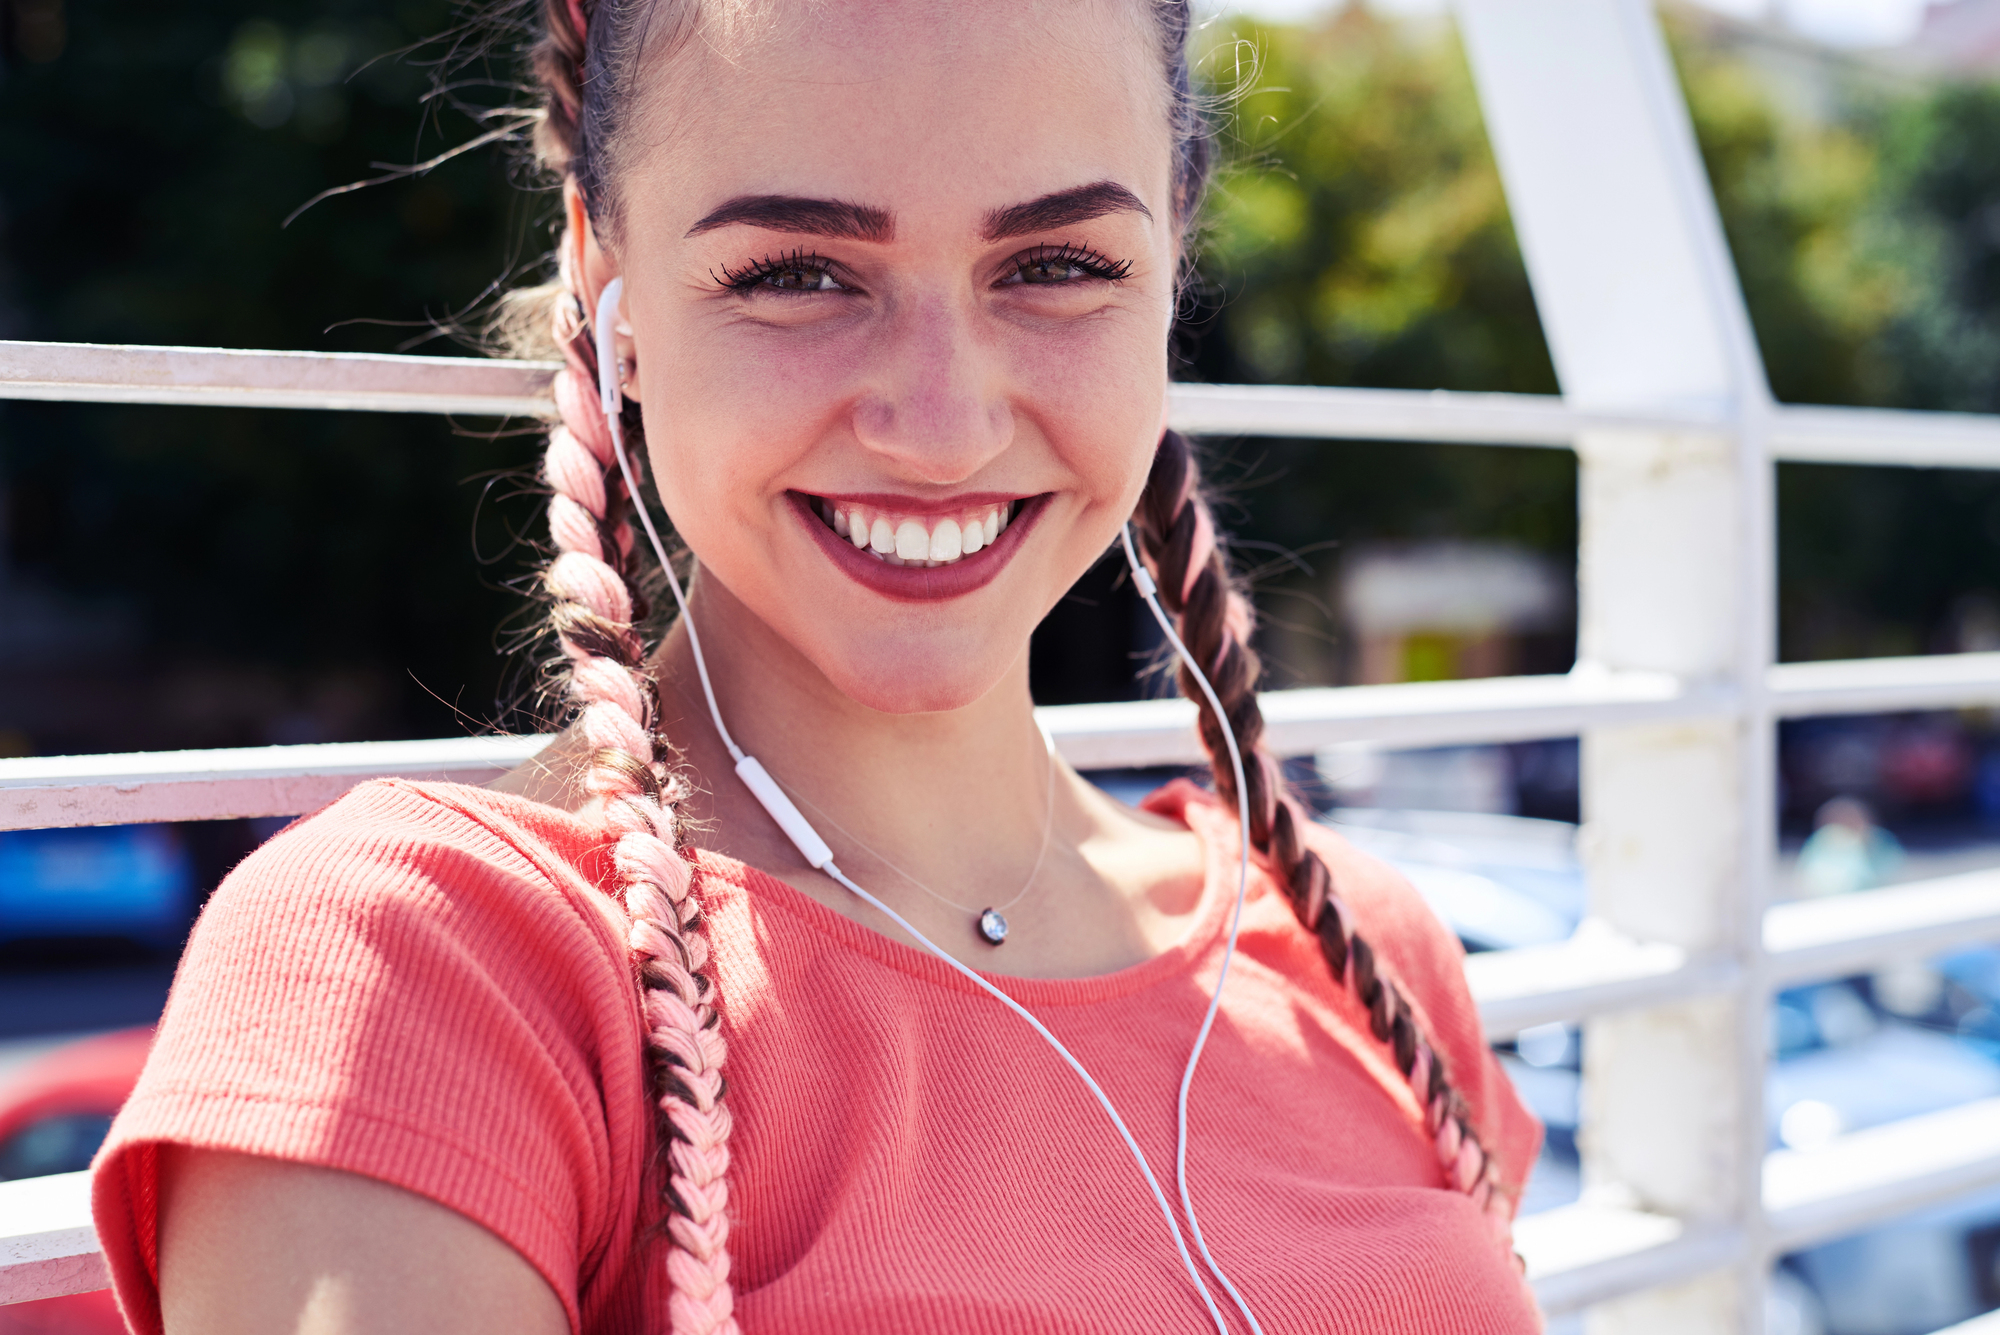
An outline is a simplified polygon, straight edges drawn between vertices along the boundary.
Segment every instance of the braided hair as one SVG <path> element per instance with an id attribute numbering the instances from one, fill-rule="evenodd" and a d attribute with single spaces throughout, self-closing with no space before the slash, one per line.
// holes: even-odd
<path id="1" fill-rule="evenodd" d="M 675 1335 L 735 1335 L 727 1240 L 730 1113 L 724 1099 L 724 1047 L 696 879 L 679 808 L 688 791 L 673 771 L 645 639 L 647 571 L 629 521 L 632 507 L 598 403 L 596 354 L 574 267 L 574 238 L 563 238 L 560 282 L 517 299 L 516 311 L 546 301 L 546 327 L 565 362 L 553 385 L 559 416 L 543 460 L 555 554 L 544 575 L 566 696 L 591 755 L 584 787 L 602 803 L 641 1001 L 661 1164 L 670 1322 Z M 1333 976 L 1353 989 L 1424 1108 L 1447 1184 L 1474 1196 L 1504 1234 L 1509 1211 L 1460 1095 L 1408 1004 L 1348 922 L 1324 863 L 1299 841 L 1300 812 L 1262 748 L 1251 604 L 1230 578 L 1188 443 L 1171 431 L 1163 439 L 1135 518 L 1147 560 L 1184 641 L 1207 668 L 1244 753 L 1253 844 L 1285 886 L 1301 922 L 1316 935 Z M 612 156 L 643 52 L 677 44 L 697 18 L 693 0 L 529 0 L 541 10 L 541 32 L 530 56 L 542 103 L 534 150 L 542 168 L 577 187 L 595 227 L 615 229 L 617 174 Z M 1176 221 L 1184 230 L 1197 214 L 1210 169 L 1212 148 L 1189 68 L 1190 0 L 1141 0 L 1151 11 L 1164 69 L 1175 145 L 1172 198 Z M 634 468 L 644 467 L 643 421 L 632 407 L 621 421 Z M 1212 759 L 1223 758 L 1218 722 L 1203 705 L 1200 733 Z M 1213 766 L 1225 799 L 1236 798 L 1228 764 Z M 1184 671 L 1183 692 L 1200 699 Z"/>
<path id="2" fill-rule="evenodd" d="M 1333 979 L 1352 990 L 1366 1012 L 1374 1038 L 1385 1044 L 1423 1110 L 1446 1184 L 1473 1197 L 1502 1241 L 1508 1236 L 1512 1209 L 1494 1164 L 1474 1128 L 1468 1104 L 1451 1083 L 1444 1059 L 1424 1032 L 1408 1000 L 1382 969 L 1370 944 L 1358 933 L 1323 861 L 1300 837 L 1307 815 L 1287 789 L 1276 761 L 1262 746 L 1264 723 L 1255 693 L 1262 666 L 1251 644 L 1255 613 L 1248 596 L 1231 578 L 1191 446 L 1177 431 L 1163 436 L 1134 518 L 1143 555 L 1163 606 L 1177 618 L 1176 631 L 1209 678 L 1243 756 L 1250 842 L 1280 884 L 1301 924 L 1315 937 Z M 1238 795 L 1220 721 L 1183 665 L 1179 688 L 1199 705 L 1199 733 L 1224 804 L 1234 807 Z"/>

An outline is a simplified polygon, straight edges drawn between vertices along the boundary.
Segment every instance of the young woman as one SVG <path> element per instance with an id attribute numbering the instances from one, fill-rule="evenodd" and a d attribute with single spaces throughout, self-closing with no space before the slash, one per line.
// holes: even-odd
<path id="1" fill-rule="evenodd" d="M 568 206 L 553 324 L 566 362 L 546 464 L 556 556 L 546 578 L 575 721 L 534 764 L 491 787 L 372 782 L 269 842 L 220 888 L 191 942 L 148 1068 L 97 1166 L 97 1225 L 133 1328 L 176 1332 L 1239 1331 L 1532 1332 L 1539 1324 L 1506 1238 L 1539 1135 L 1484 1046 L 1454 944 L 1404 882 L 1308 822 L 1260 751 L 1249 604 L 1231 584 L 1187 443 L 1163 429 L 1169 329 L 1208 152 L 1188 83 L 1188 6 L 1168 0 L 707 0 L 547 0 L 536 64 L 548 109 L 539 144 Z M 1026 665 L 1030 629 L 1132 521 L 1149 575 L 1245 752 L 1240 790 L 1222 718 L 1202 716 L 1220 797 L 1182 782 L 1127 810 L 1056 761 L 1032 720 Z M 879 904 L 1027 1009 L 1096 1079 L 1162 1186 L 1157 1195 L 1095 1095 L 1040 1033 L 797 849 L 743 780 L 734 746 L 756 757 Z M 617 455 L 623 439 L 692 557 L 691 611 L 649 646 L 663 589 Z M 1176 1096 L 1227 956 L 1227 985 L 1186 1103 L 1185 1188 Z M 1248 811 L 1249 871 L 1237 935 L 1239 799 Z"/>

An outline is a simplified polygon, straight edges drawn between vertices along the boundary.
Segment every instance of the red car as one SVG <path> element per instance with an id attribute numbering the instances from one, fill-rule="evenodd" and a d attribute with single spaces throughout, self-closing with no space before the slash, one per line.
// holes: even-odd
<path id="1" fill-rule="evenodd" d="M 0 1079 L 0 1181 L 87 1169 L 114 1116 L 135 1085 L 153 1038 L 151 1026 L 100 1035 L 60 1046 Z M 120 1335 L 125 1329 L 109 1291 L 102 1291 L 0 1307 L 0 1335 Z"/>

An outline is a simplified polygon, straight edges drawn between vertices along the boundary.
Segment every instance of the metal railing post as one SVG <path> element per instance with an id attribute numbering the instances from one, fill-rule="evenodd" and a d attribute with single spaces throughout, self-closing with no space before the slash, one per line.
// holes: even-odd
<path id="1" fill-rule="evenodd" d="M 1645 0 L 1460 0 L 1461 28 L 1565 399 L 1593 409 L 1699 404 L 1731 426 L 1719 431 L 1585 431 L 1579 435 L 1579 663 L 1610 669 L 1649 669 L 1730 687 L 1739 711 L 1723 719 L 1588 730 L 1583 737 L 1583 812 L 1593 914 L 1629 936 L 1738 960 L 1744 982 L 1734 992 L 1593 1020 L 1586 1027 L 1581 1141 L 1586 1198 L 1634 1204 L 1738 1237 L 1735 1263 L 1682 1283 L 1599 1305 L 1588 1317 L 1593 1335 L 1753 1335 L 1761 1329 L 1763 1074 L 1760 917 L 1769 832 L 1769 718 L 1762 702 L 1769 655 L 1769 469 L 1761 427 L 1769 395 L 1719 221 L 1658 24 Z"/>

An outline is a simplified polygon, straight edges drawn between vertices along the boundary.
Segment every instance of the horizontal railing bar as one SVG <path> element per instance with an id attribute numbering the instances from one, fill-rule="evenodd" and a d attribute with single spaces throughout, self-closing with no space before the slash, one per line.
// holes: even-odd
<path id="1" fill-rule="evenodd" d="M 383 777 L 487 783 L 538 751 L 547 739 L 532 737 L 478 737 L 435 740 L 328 744 L 0 760 L 0 830 L 295 815 L 315 810 L 367 779 Z"/>
<path id="2" fill-rule="evenodd" d="M 1970 652 L 1917 656 L 1779 664 L 1769 670 L 1768 679 L 1773 710 L 1783 717 L 1947 709 L 2000 704 L 2000 652 Z"/>
<path id="3" fill-rule="evenodd" d="M 1366 743 L 1389 747 L 1418 747 L 1515 741 L 1575 735 L 1585 729 L 1728 713 L 1730 697 L 1718 690 L 1689 691 L 1674 677 L 1657 673 L 1574 672 L 1569 674 L 1274 691 L 1260 696 L 1268 746 L 1279 755 L 1301 755 L 1344 744 Z M 1195 707 L 1184 699 L 1047 707 L 1038 711 L 1057 739 L 1065 758 L 1080 768 L 1135 767 L 1205 763 L 1194 729 Z"/>
<path id="4" fill-rule="evenodd" d="M 1765 1157 L 1763 1191 L 1771 1247 L 1782 1253 L 1848 1234 L 1879 1221 L 2000 1184 L 2000 1098 L 1991 1098 L 1844 1135 L 1824 1147 L 1810 1150 L 1780 1150 Z"/>
<path id="5" fill-rule="evenodd" d="M 2000 468 L 2000 416 L 1976 414 L 1788 405 L 1777 409 L 1770 429 L 1769 448 L 1773 456 L 1783 461 L 1987 469 Z"/>
<path id="6" fill-rule="evenodd" d="M 549 416 L 554 410 L 546 385 L 559 363 L 398 355 L 235 350 L 207 348 L 0 341 L 0 398 L 106 402 L 434 413 L 485 416 Z"/>
<path id="7" fill-rule="evenodd" d="M 1489 1041 L 1513 1039 L 1523 1029 L 1550 1023 L 1574 1023 L 1594 1015 L 1648 1007 L 1728 990 L 1736 985 L 1741 971 L 1728 959 L 1689 959 L 1684 951 L 1670 944 L 1633 942 L 1592 921 L 1569 940 L 1556 944 L 1470 954 L 1465 958 L 1465 973 Z"/>
<path id="8" fill-rule="evenodd" d="M 1773 905 L 1765 913 L 1763 936 L 1771 981 L 1778 985 L 1852 975 L 1902 960 L 1919 958 L 1986 941 L 2000 940 L 2000 870 L 1977 871 L 1852 894 Z"/>
<path id="9" fill-rule="evenodd" d="M 1526 1264 L 1526 1275 L 1546 1316 L 1564 1315 L 1639 1290 L 1678 1282 L 1726 1265 L 1742 1253 L 1743 1231 L 1733 1227 L 1689 1228 L 1675 1218 L 1628 1209 L 1580 1202 L 1519 1218 L 1514 1227 L 1514 1245 Z"/>
<path id="10" fill-rule="evenodd" d="M 0 341 L 0 397 L 93 401 L 546 416 L 553 411 L 545 386 L 558 363 L 491 359 Z M 1332 438 L 1453 441 L 1563 447 L 1585 430 L 1717 430 L 1725 424 L 1711 414 L 1665 409 L 1655 412 L 1597 412 L 1575 409 L 1556 396 L 1386 390 L 1331 387 L 1185 384 L 1171 387 L 1170 421 L 1193 434 L 1246 434 Z"/>
<path id="11" fill-rule="evenodd" d="M 1280 385 L 1216 385 L 1183 383 L 1170 386 L 1169 421 L 1175 428 L 1193 435 L 1242 435 L 1447 442 L 1568 448 L 1580 433 L 1595 431 L 1642 432 L 1720 431 L 1728 424 L 1713 413 L 1669 409 L 1624 413 L 1579 409 L 1557 396 Z"/>
<path id="12" fill-rule="evenodd" d="M 449 413 L 469 415 L 548 416 L 553 411 L 545 386 L 557 363 L 404 355 L 0 341 L 0 398 Z M 1671 405 L 1625 412 L 1580 408 L 1557 396 L 1294 386 L 1178 384 L 1170 391 L 1170 421 L 1191 434 L 1434 441 L 1568 447 L 1584 432 L 1729 431 L 1729 417 L 1718 409 Z M 2000 469 L 2000 416 L 1784 404 L 1775 413 L 1769 437 L 1772 456 L 1789 461 Z"/>
<path id="13" fill-rule="evenodd" d="M 536 738 L 490 737 L 421 741 L 0 760 L 0 829 L 292 815 L 315 809 L 372 776 L 484 782 L 513 767 L 545 743 Z M 1280 754 L 1300 754 L 1357 739 L 1409 746 L 1571 735 L 1583 728 L 1718 711 L 1712 698 L 1685 694 L 1674 679 L 1656 674 L 1573 674 L 1559 677 L 1530 677 L 1272 692 L 1263 696 L 1269 745 Z M 1042 708 L 1038 711 L 1068 762 L 1085 769 L 1201 764 L 1205 759 L 1194 730 L 1195 708 L 1183 699 Z"/>
<path id="14" fill-rule="evenodd" d="M 108 1288 L 110 1280 L 91 1221 L 89 1172 L 78 1172 L 0 1182 L 0 1306 Z"/>

